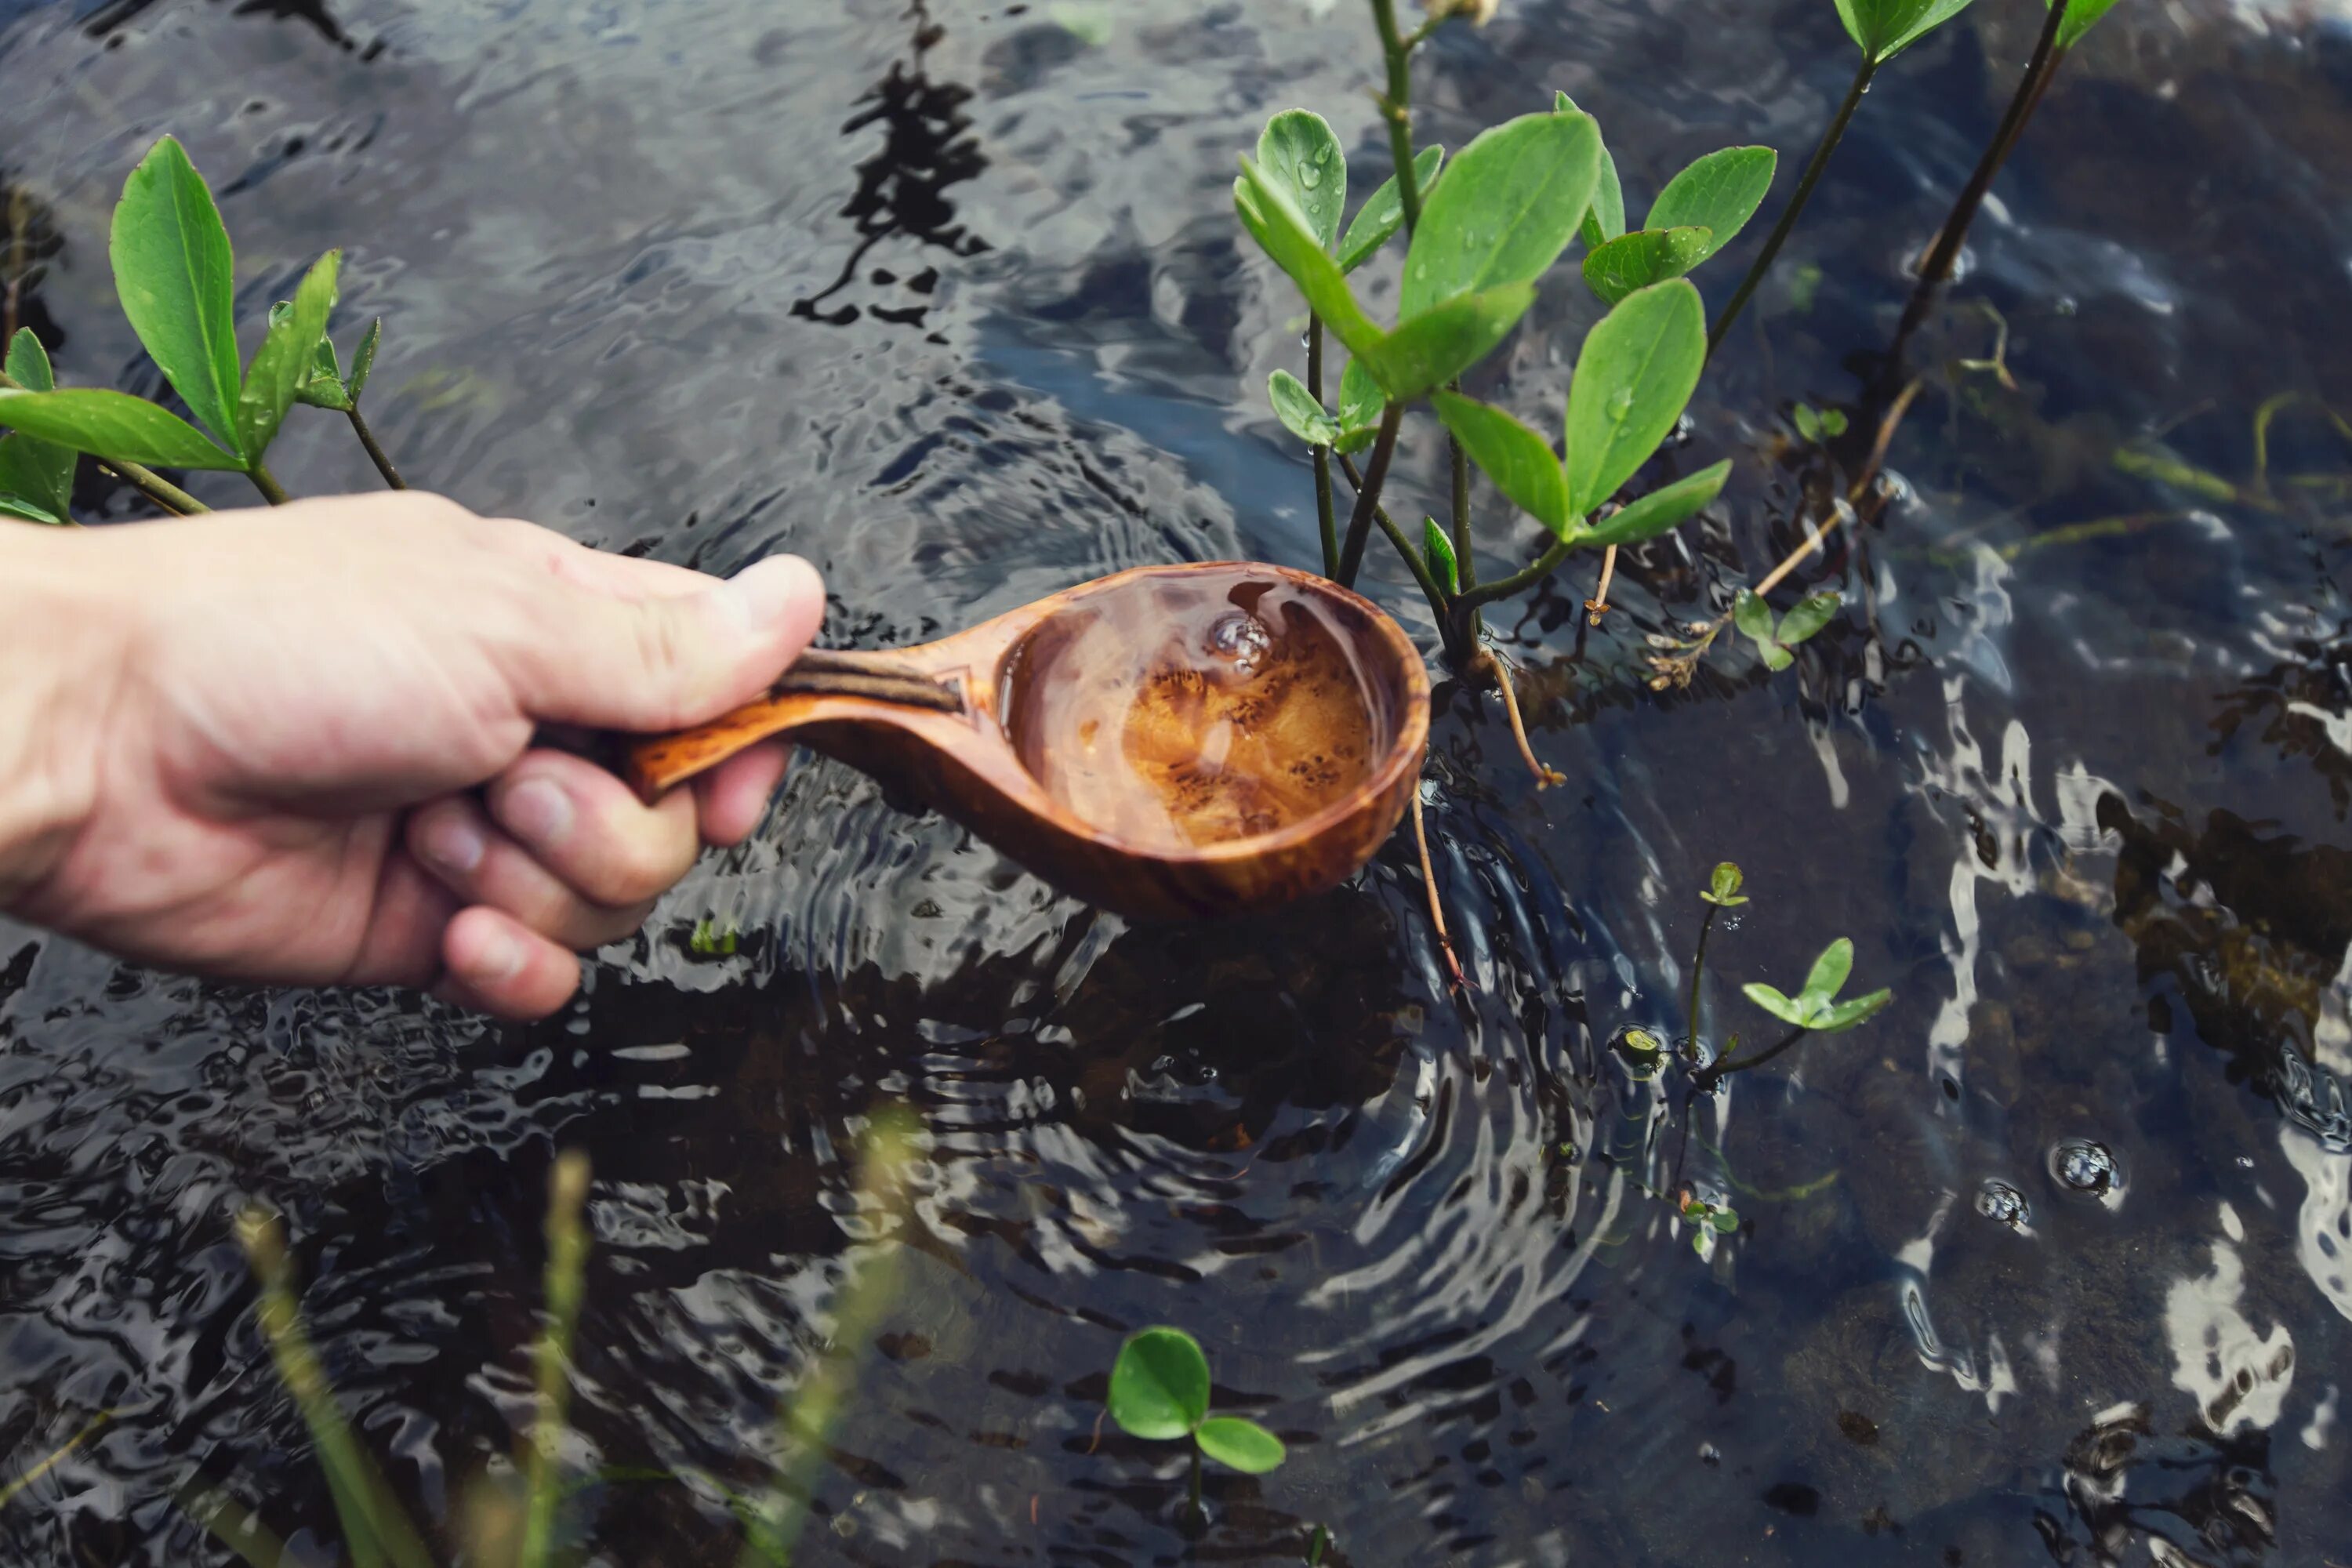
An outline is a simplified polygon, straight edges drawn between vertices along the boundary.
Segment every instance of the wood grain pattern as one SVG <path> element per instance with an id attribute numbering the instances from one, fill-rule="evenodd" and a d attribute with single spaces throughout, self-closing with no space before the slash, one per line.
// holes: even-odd
<path id="1" fill-rule="evenodd" d="M 1271 564 L 1214 563 L 1137 568 L 1071 588 L 940 641 L 875 656 L 826 654 L 833 668 L 875 668 L 940 681 L 961 695 L 962 710 L 949 712 L 838 691 L 781 691 L 693 730 L 635 742 L 626 753 L 629 780 L 648 801 L 758 742 L 781 735 L 844 762 L 952 817 L 1063 890 L 1133 919 L 1199 919 L 1269 908 L 1331 888 L 1369 860 L 1394 829 L 1416 789 L 1428 726 L 1429 679 L 1420 654 L 1395 622 L 1364 599 L 1320 577 Z M 1391 742 L 1357 788 L 1314 816 L 1266 834 L 1181 848 L 1131 843 L 1097 828 L 1061 806 L 1022 766 L 1004 729 L 1005 683 L 1014 654 L 1035 629 L 1089 599 L 1138 579 L 1240 570 L 1311 595 L 1356 649 Z"/>

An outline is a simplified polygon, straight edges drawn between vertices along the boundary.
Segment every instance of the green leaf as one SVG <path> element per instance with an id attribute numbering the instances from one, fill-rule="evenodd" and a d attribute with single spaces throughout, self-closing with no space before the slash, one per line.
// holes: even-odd
<path id="1" fill-rule="evenodd" d="M 1591 117 L 1578 112 L 1527 114 L 1484 132 L 1459 153 L 1425 204 L 1405 260 L 1399 314 L 1407 321 L 1442 301 L 1509 284 L 1531 283 L 1546 271 L 1578 232 L 1599 180 L 1600 135 Z"/>
<path id="2" fill-rule="evenodd" d="M 77 388 L 44 393 L 0 391 L 0 426 L 97 456 L 173 468 L 205 469 L 243 469 L 242 459 L 217 447 L 194 427 L 154 404 L 110 390 Z"/>
<path id="3" fill-rule="evenodd" d="M 345 387 L 348 398 L 355 405 L 368 382 L 380 343 L 383 325 L 382 317 L 373 319 L 354 354 L 352 367 Z"/>
<path id="4" fill-rule="evenodd" d="M 1752 983 L 1743 986 L 1743 994 L 1758 1006 L 1785 1023 L 1797 1026 L 1807 1026 L 1808 1016 L 1797 1002 L 1769 984 L 1761 983 Z"/>
<path id="5" fill-rule="evenodd" d="M 340 412 L 351 406 L 343 382 L 339 360 L 332 338 L 322 333 L 311 364 L 295 393 L 296 402 Z M 268 318 L 272 331 L 291 319 L 292 304 L 287 300 L 273 304 Z"/>
<path id="6" fill-rule="evenodd" d="M 1338 421 L 1344 430 L 1351 434 L 1361 433 L 1366 440 L 1379 422 L 1388 399 L 1367 366 L 1360 360 L 1351 360 L 1341 376 Z"/>
<path id="7" fill-rule="evenodd" d="M 20 506 L 43 514 L 35 521 L 68 521 L 77 457 L 72 447 L 17 434 L 0 440 L 0 492 L 12 496 Z M 43 346 L 29 328 L 20 328 L 9 343 L 4 363 L 6 374 L 24 387 L 38 394 L 54 388 L 53 371 Z"/>
<path id="8" fill-rule="evenodd" d="M 2056 47 L 2060 50 L 2071 49 L 2116 4 L 2117 0 L 2072 0 L 2065 17 L 2061 24 Z"/>
<path id="9" fill-rule="evenodd" d="M 1733 614 L 1734 623 L 1739 632 L 1763 646 L 1774 644 L 1775 623 L 1773 615 L 1766 602 L 1750 589 L 1743 587 L 1737 591 Z"/>
<path id="10" fill-rule="evenodd" d="M 1616 305 L 1634 290 L 1681 277 L 1714 249 L 1709 230 L 1699 226 L 1664 230 L 1648 229 L 1624 234 L 1591 250 L 1582 262 L 1581 271 L 1589 288 L 1606 304 Z"/>
<path id="11" fill-rule="evenodd" d="M 1701 259 L 1726 246 L 1755 214 L 1770 189 L 1777 163 L 1777 153 L 1766 146 L 1737 146 L 1708 153 L 1693 162 L 1671 180 L 1655 201 L 1643 225 L 1647 231 L 1695 226 L 1713 231 Z"/>
<path id="12" fill-rule="evenodd" d="M 1684 479 L 1647 493 L 1580 534 L 1580 542 L 1592 547 L 1634 545 L 1670 531 L 1706 506 L 1719 494 L 1731 470 L 1730 461 L 1726 458 Z"/>
<path id="13" fill-rule="evenodd" d="M 1193 1435 L 1202 1451 L 1209 1458 L 1245 1474 L 1264 1474 L 1284 1463 L 1286 1449 L 1277 1437 L 1257 1423 L 1241 1417 L 1215 1416 L 1202 1422 Z"/>
<path id="14" fill-rule="evenodd" d="M 1843 936 L 1830 943 L 1817 958 L 1809 973 L 1799 999 L 1801 1004 L 1812 1003 L 1816 1010 L 1831 1002 L 1843 986 L 1851 973 L 1853 958 L 1853 943 Z"/>
<path id="15" fill-rule="evenodd" d="M 1740 1217 L 1735 1210 L 1728 1208 L 1713 1209 L 1708 1217 L 1708 1223 L 1717 1234 L 1728 1236 L 1737 1232 L 1740 1225 Z"/>
<path id="16" fill-rule="evenodd" d="M 1817 1033 L 1841 1032 L 1857 1026 L 1885 1008 L 1892 1000 L 1891 989 L 1882 989 L 1832 1005 L 1823 1010 L 1811 1026 Z"/>
<path id="17" fill-rule="evenodd" d="M 1744 873 L 1736 863 L 1727 861 L 1717 865 L 1711 873 L 1709 887 L 1701 896 L 1703 900 L 1719 907 L 1733 907 L 1748 901 L 1739 891 L 1744 883 Z"/>
<path id="18" fill-rule="evenodd" d="M 1801 602 L 1781 617 L 1775 635 L 1776 640 L 1785 645 L 1793 646 L 1812 637 L 1835 617 L 1842 603 L 1840 595 L 1833 591 L 1812 595 Z"/>
<path id="19" fill-rule="evenodd" d="M 1589 332 L 1582 345 L 1568 400 L 1566 467 L 1572 514 L 1584 515 L 1612 496 L 1674 427 L 1696 384 L 1706 356 L 1706 321 L 1698 293 L 1687 281 L 1678 279 L 1638 290 L 1622 301 Z"/>
<path id="20" fill-rule="evenodd" d="M 1775 641 L 1759 646 L 1759 654 L 1768 669 L 1776 672 L 1786 669 L 1793 663 L 1794 656 L 1788 648 Z"/>
<path id="21" fill-rule="evenodd" d="M 250 464 L 259 464 L 301 386 L 312 372 L 337 293 L 340 251 L 330 250 L 312 266 L 298 286 L 289 311 L 274 321 L 249 365 L 238 403 L 238 445 Z"/>
<path id="22" fill-rule="evenodd" d="M 1320 246 L 1328 252 L 1337 241 L 1347 190 L 1346 159 L 1339 140 L 1320 115 L 1301 108 L 1280 111 L 1268 121 L 1257 142 L 1256 160 L 1268 177 L 1280 184 L 1305 218 Z"/>
<path id="23" fill-rule="evenodd" d="M 1509 332 L 1534 300 L 1535 285 L 1522 281 L 1455 297 L 1404 321 L 1391 334 L 1360 356 L 1391 400 L 1405 403 L 1449 382 L 1489 353 Z"/>
<path id="24" fill-rule="evenodd" d="M 1599 180 L 1591 205 L 1579 230 L 1589 251 L 1627 232 L 1621 174 L 1604 139 L 1601 153 Z M 1578 111 L 1578 107 L 1565 91 L 1557 91 L 1556 109 L 1562 112 Z"/>
<path id="25" fill-rule="evenodd" d="M 1851 37 L 1873 62 L 1882 63 L 1966 8 L 1970 0 L 1835 0 L 1837 10 Z"/>
<path id="26" fill-rule="evenodd" d="M 69 524 L 70 518 L 55 514 L 42 506 L 15 494 L 0 493 L 0 518 L 41 524 L 58 525 Z M 0 442 L 0 451 L 4 451 L 9 442 L 24 440 L 20 436 Z"/>
<path id="27" fill-rule="evenodd" d="M 1439 391 L 1431 395 L 1437 414 L 1471 459 L 1512 502 L 1541 522 L 1555 535 L 1566 537 L 1570 523 L 1566 482 L 1559 461 L 1544 437 L 1501 409 L 1455 394 Z"/>
<path id="28" fill-rule="evenodd" d="M 1341 435 L 1340 427 L 1297 378 L 1284 369 L 1272 372 L 1268 386 L 1269 397 L 1276 416 L 1289 431 L 1312 447 L 1334 446 Z"/>
<path id="29" fill-rule="evenodd" d="M 1819 443 L 1822 433 L 1822 426 L 1820 416 L 1809 404 L 1798 403 L 1792 410 L 1792 422 L 1800 437 L 1808 442 Z"/>
<path id="30" fill-rule="evenodd" d="M 1141 1439 L 1162 1440 L 1184 1436 L 1201 1425 L 1210 1404 L 1210 1373 L 1204 1354 L 1193 1336 L 1174 1328 L 1154 1327 L 1131 1335 L 1122 1345 L 1111 1373 L 1108 1402 L 1110 1414 L 1122 1429 Z"/>
<path id="31" fill-rule="evenodd" d="M 1450 539 L 1433 518 L 1424 518 L 1424 552 L 1441 584 L 1448 594 L 1459 593 L 1460 587 L 1458 562 Z"/>
<path id="32" fill-rule="evenodd" d="M 1234 185 L 1235 208 L 1244 224 L 1271 258 L 1299 285 L 1309 307 L 1352 353 L 1361 358 L 1380 347 L 1386 336 L 1358 306 L 1338 265 L 1321 247 L 1308 221 L 1285 192 L 1247 157 L 1242 158 L 1243 174 Z"/>
<path id="33" fill-rule="evenodd" d="M 240 378 L 234 321 L 233 255 L 211 194 L 177 140 L 168 135 L 158 142 L 129 176 L 112 218 L 110 250 L 120 301 L 142 345 L 196 416 L 223 444 L 234 443 Z"/>
<path id="34" fill-rule="evenodd" d="M 1373 192 L 1349 227 L 1339 247 L 1338 260 L 1343 272 L 1352 272 L 1381 247 L 1402 224 L 1402 205 L 1394 174 Z M 1433 145 L 1416 153 L 1413 162 L 1417 194 L 1426 197 L 1443 163 L 1444 148 Z"/>

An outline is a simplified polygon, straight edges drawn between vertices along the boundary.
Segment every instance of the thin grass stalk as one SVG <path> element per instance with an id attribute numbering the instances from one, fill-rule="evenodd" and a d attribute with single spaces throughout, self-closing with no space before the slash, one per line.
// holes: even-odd
<path id="1" fill-rule="evenodd" d="M 0 1489 L 0 1510 L 4 1510 L 17 1496 L 37 1482 L 106 1426 L 114 1418 L 115 1413 L 111 1408 L 99 1412 L 60 1447 Z"/>
<path id="2" fill-rule="evenodd" d="M 583 1213 L 590 1182 L 590 1165 L 586 1154 L 575 1150 L 560 1153 L 551 1173 L 545 1236 L 548 1251 L 543 1287 L 546 1323 L 533 1352 L 537 1407 L 528 1442 L 526 1517 L 517 1568 L 544 1568 L 552 1549 L 557 1506 L 563 1490 L 557 1471 L 558 1450 L 567 1418 L 572 1347 L 583 1296 L 585 1268 L 590 1244 Z"/>
<path id="3" fill-rule="evenodd" d="M 430 1557 L 383 1479 L 352 1436 L 303 1326 L 282 1231 L 275 1218 L 250 1207 L 238 1217 L 237 1235 L 261 1286 L 256 1318 L 280 1374 L 310 1431 L 356 1568 L 432 1568 Z"/>
<path id="4" fill-rule="evenodd" d="M 1879 63 L 1866 55 L 1845 96 L 1811 158 L 1797 188 L 1754 262 L 1709 332 L 1707 351 L 1710 359 L 1761 282 L 1789 237 L 1867 90 Z"/>
<path id="5" fill-rule="evenodd" d="M 381 476 L 392 489 L 405 489 L 409 488 L 399 473 L 390 456 L 381 445 L 363 416 L 356 401 L 352 401 L 344 411 L 355 435 Z"/>
<path id="6" fill-rule="evenodd" d="M 251 1510 L 218 1487 L 201 1488 L 190 1486 L 174 1493 L 175 1503 L 197 1524 L 250 1568 L 280 1568 L 289 1558 L 285 1542 L 267 1528 Z"/>
<path id="7" fill-rule="evenodd" d="M 2011 152 L 2033 105 L 2037 103 L 2046 79 L 2064 54 L 2057 46 L 2068 7 L 2068 0 L 2053 0 L 2032 54 L 2000 123 L 1945 222 L 1936 244 L 1921 268 L 1916 300 L 1949 277 L 1968 230 L 1998 171 Z"/>

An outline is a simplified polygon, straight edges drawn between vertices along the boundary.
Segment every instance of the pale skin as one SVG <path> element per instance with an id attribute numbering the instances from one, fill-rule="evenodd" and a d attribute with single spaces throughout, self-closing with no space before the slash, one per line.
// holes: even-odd
<path id="1" fill-rule="evenodd" d="M 797 557 L 772 556 L 726 582 L 677 566 L 598 552 L 525 521 L 478 518 L 437 497 L 405 492 L 79 531 L 0 522 L 0 910 L 141 963 L 266 984 L 418 986 L 508 1019 L 541 1018 L 564 1005 L 579 985 L 579 953 L 628 936 L 707 847 L 739 844 L 756 828 L 786 763 L 782 745 L 758 747 L 648 806 L 614 775 L 574 754 L 532 744 L 541 724 L 651 733 L 707 721 L 759 694 L 809 644 L 824 614 L 820 578 Z"/>

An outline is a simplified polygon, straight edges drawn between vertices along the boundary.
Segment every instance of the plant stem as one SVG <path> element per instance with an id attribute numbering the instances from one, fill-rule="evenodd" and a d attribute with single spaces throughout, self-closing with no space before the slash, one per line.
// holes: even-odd
<path id="1" fill-rule="evenodd" d="M 1719 906 L 1710 901 L 1706 907 L 1696 951 L 1689 991 L 1688 1014 L 1688 1059 L 1696 1063 L 1699 1047 L 1700 991 L 1707 940 Z"/>
<path id="2" fill-rule="evenodd" d="M 345 412 L 355 434 L 373 464 L 389 487 L 394 489 L 404 489 L 409 488 L 365 420 L 356 402 L 352 402 Z"/>
<path id="3" fill-rule="evenodd" d="M 1328 577 L 1336 575 L 1339 552 L 1330 473 L 1331 448 L 1318 445 L 1311 449 L 1324 574 Z M 1324 328 L 1319 317 L 1309 315 L 1307 388 L 1319 408 L 1323 402 L 1323 364 Z"/>
<path id="4" fill-rule="evenodd" d="M 2067 0 L 2053 0 L 2029 63 L 1994 134 L 1947 218 L 1937 241 L 1920 269 L 1920 292 L 1926 292 L 1948 278 L 1968 230 L 1998 171 L 2012 149 L 2033 104 L 2038 100 L 2043 81 L 2063 55 L 2056 45 L 2068 8 Z"/>
<path id="5" fill-rule="evenodd" d="M 1412 795 L 1412 814 L 1418 857 L 1434 934 L 1454 988 L 1467 989 L 1467 982 L 1447 932 L 1427 837 L 1423 805 L 1418 785 Z"/>
<path id="6" fill-rule="evenodd" d="M 1535 778 L 1537 789 L 1568 782 L 1565 775 L 1541 763 L 1533 752 L 1507 669 L 1492 649 L 1480 647 L 1472 667 L 1493 679 L 1500 694 L 1512 736 L 1525 763 Z"/>
<path id="7" fill-rule="evenodd" d="M 1370 0 L 1386 64 L 1386 91 L 1381 104 L 1388 130 L 1404 226 L 1409 239 L 1417 226 L 1422 205 L 1413 164 L 1413 152 L 1410 121 L 1410 51 L 1424 34 L 1417 33 L 1410 45 L 1399 36 L 1392 0 Z"/>
<path id="8" fill-rule="evenodd" d="M 194 498 L 143 466 L 91 453 L 100 466 L 140 490 L 159 506 L 181 515 L 192 515 L 211 510 Z M 4 372 L 0 372 L 0 389 L 14 391 L 28 390 Z"/>
<path id="9" fill-rule="evenodd" d="M 1832 153 L 1853 118 L 1879 63 L 1866 55 L 1845 96 L 1815 150 L 1786 208 L 1734 295 L 1709 332 L 1708 355 L 1716 352 L 1780 250 L 1821 177 Z"/>
<path id="10" fill-rule="evenodd" d="M 1391 401 L 1385 406 L 1342 547 L 1335 579 L 1342 587 L 1351 587 L 1359 572 L 1380 496 L 1395 447 L 1402 413 L 1402 405 Z"/>
<path id="11" fill-rule="evenodd" d="M 291 499 L 270 473 L 264 463 L 257 460 L 247 471 L 248 478 L 271 506 L 285 505 Z"/>
<path id="12" fill-rule="evenodd" d="M 1617 561 L 1619 546 L 1612 544 L 1605 549 L 1594 596 L 1586 602 L 1584 606 L 1588 613 L 1588 624 L 1594 626 L 1601 625 L 1611 607 L 1608 596 Z"/>
<path id="13" fill-rule="evenodd" d="M 1202 1522 L 1202 1455 L 1197 1441 L 1192 1454 L 1189 1496 L 1190 1519 L 1196 1527 Z"/>
<path id="14" fill-rule="evenodd" d="M 1417 547 L 1381 506 L 1374 506 L 1373 520 L 1395 547 L 1428 601 L 1450 657 L 1457 651 L 1446 595 Z M 1360 494 L 1365 482 L 1349 457 L 1339 453 L 1338 462 L 1348 481 Z"/>
<path id="15" fill-rule="evenodd" d="M 1449 437 L 1451 466 L 1454 542 L 1456 559 L 1457 592 L 1472 589 L 1476 585 L 1475 550 L 1469 510 L 1469 466 L 1466 452 L 1457 438 Z M 1474 647 L 1483 632 L 1482 618 L 1474 606 L 1464 616 L 1463 637 Z"/>
<path id="16" fill-rule="evenodd" d="M 1852 504 L 1859 502 L 1878 472 L 1895 431 L 1921 389 L 1923 381 L 1916 377 L 1898 394 L 1882 421 L 1870 457 L 1848 490 L 1848 508 L 1833 510 L 1826 524 L 1809 524 L 1809 536 L 1751 589 L 1761 598 L 1786 579 L 1804 559 L 1822 550 L 1830 531 L 1843 522 L 1851 513 Z"/>
<path id="17" fill-rule="evenodd" d="M 1472 610 L 1486 604 L 1509 596 L 1537 584 L 1551 574 L 1577 547 L 1569 541 L 1556 541 L 1529 566 L 1505 578 L 1493 581 L 1456 596 L 1454 602 L 1458 612 Z"/>
<path id="18" fill-rule="evenodd" d="M 1719 1060 L 1696 1074 L 1693 1080 L 1694 1088 L 1698 1092 L 1709 1092 L 1728 1074 L 1762 1065 L 1791 1048 L 1811 1031 L 1800 1026 L 1773 1046 L 1762 1051 L 1741 1058 Z"/>
<path id="19" fill-rule="evenodd" d="M 557 1501 L 562 1494 L 555 1468 L 570 1392 L 569 1356 L 583 1297 L 589 1241 L 582 1214 L 589 1185 L 589 1161 L 577 1150 L 560 1154 L 551 1173 L 545 1230 L 548 1254 L 544 1270 L 545 1327 L 533 1353 L 538 1405 L 528 1438 L 526 1520 L 517 1568 L 544 1568 L 552 1548 Z"/>

